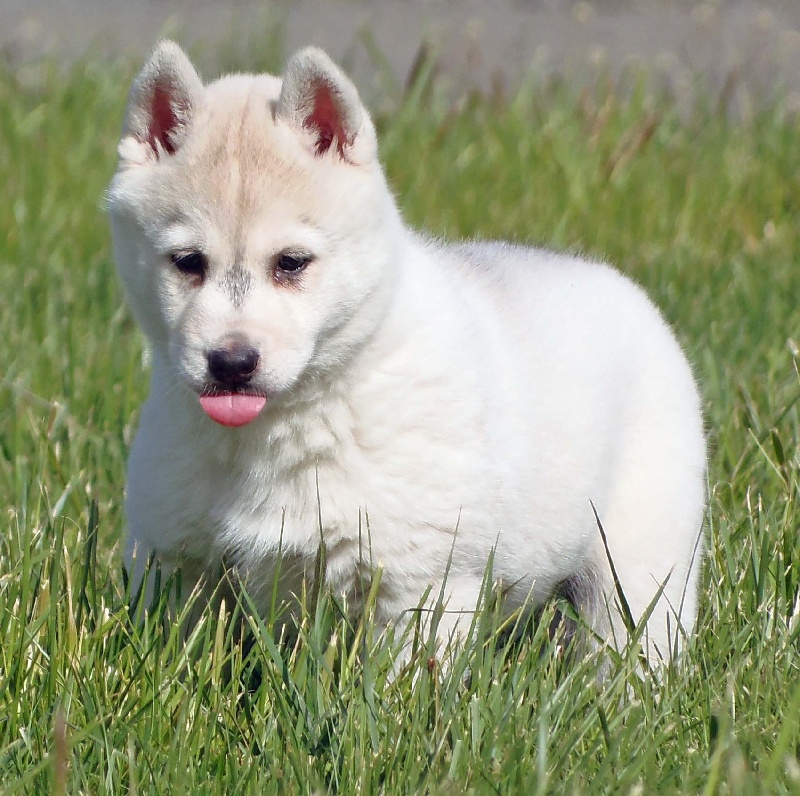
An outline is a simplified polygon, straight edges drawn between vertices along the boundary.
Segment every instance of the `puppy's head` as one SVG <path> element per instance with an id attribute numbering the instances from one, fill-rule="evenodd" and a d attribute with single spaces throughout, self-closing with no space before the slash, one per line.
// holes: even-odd
<path id="1" fill-rule="evenodd" d="M 392 268 L 393 237 L 399 221 L 379 165 L 374 127 L 353 85 L 320 49 L 304 49 L 291 58 L 282 77 L 234 75 L 204 86 L 184 52 L 172 42 L 161 42 L 133 84 L 119 149 L 120 163 L 108 193 L 117 264 L 134 312 L 154 348 L 181 381 L 195 392 L 209 416 L 225 425 L 239 425 L 254 418 L 266 401 L 288 395 L 307 377 L 328 373 L 343 365 L 368 338 L 379 321 Z"/>

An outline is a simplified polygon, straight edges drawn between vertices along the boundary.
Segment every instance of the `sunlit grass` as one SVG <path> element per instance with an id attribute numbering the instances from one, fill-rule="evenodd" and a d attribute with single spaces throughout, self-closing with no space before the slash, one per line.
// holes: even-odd
<path id="1" fill-rule="evenodd" d="M 441 103 L 421 90 L 379 121 L 383 157 L 407 219 L 437 235 L 502 238 L 576 250 L 614 262 L 646 287 L 676 328 L 692 360 L 705 397 L 710 451 L 708 545 L 697 637 L 682 660 L 659 680 L 636 676 L 635 655 L 612 661 L 603 687 L 596 680 L 603 658 L 566 659 L 544 631 L 554 605 L 520 643 L 497 647 L 493 633 L 444 672 L 421 645 L 408 673 L 395 677 L 391 652 L 367 627 L 350 627 L 328 595 L 309 604 L 294 643 L 278 643 L 255 617 L 247 644 L 209 611 L 184 645 L 177 625 L 162 620 L 166 601 L 142 627 L 130 623 L 119 557 L 125 458 L 147 383 L 141 340 L 121 302 L 101 198 L 110 174 L 130 73 L 90 62 L 66 74 L 44 71 L 23 86 L 11 72 L 0 75 L 0 280 L 0 502 L 0 788 L 8 792 L 394 793 L 799 792 L 800 786 L 800 515 L 798 496 L 799 301 L 800 155 L 798 123 L 776 107 L 742 127 L 706 111 L 681 118 L 670 104 L 641 94 L 625 100 L 597 85 L 580 94 L 561 87 L 527 89 L 515 98 Z M 489 608 L 476 620 L 491 628 L 497 619 Z"/>

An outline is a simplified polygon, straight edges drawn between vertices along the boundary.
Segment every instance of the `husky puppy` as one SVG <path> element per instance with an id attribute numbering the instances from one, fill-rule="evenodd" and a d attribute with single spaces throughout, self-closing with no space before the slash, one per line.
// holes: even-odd
<path id="1" fill-rule="evenodd" d="M 382 173 L 373 123 L 351 82 L 320 49 L 306 48 L 291 57 L 282 76 L 231 75 L 205 85 L 176 43 L 161 42 L 132 86 L 109 202 L 117 265 L 131 307 L 152 349 L 151 387 L 130 457 L 127 491 L 128 563 L 139 580 L 150 552 L 168 569 L 181 567 L 184 588 L 229 561 L 264 611 L 270 603 L 279 559 L 278 595 L 289 597 L 314 578 L 320 543 L 325 549 L 325 584 L 354 607 L 380 567 L 376 621 L 389 626 L 442 594 L 447 607 L 437 633 L 442 639 L 465 631 L 464 618 L 475 610 L 489 559 L 509 610 L 566 593 L 597 635 L 619 645 L 625 638 L 609 555 L 634 618 L 646 617 L 647 636 L 655 653 L 666 657 L 694 627 L 705 490 L 705 444 L 698 392 L 687 360 L 662 317 L 638 287 L 610 267 L 568 255 L 503 243 L 443 244 L 406 227 Z M 608 537 L 606 551 L 594 508 Z"/>

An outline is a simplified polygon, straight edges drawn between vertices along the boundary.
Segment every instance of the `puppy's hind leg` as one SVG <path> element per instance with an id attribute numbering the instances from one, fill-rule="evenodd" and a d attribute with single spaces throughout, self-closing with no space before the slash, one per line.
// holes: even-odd
<path id="1" fill-rule="evenodd" d="M 570 605 L 576 616 L 570 617 L 559 611 L 551 625 L 551 636 L 566 648 L 576 644 L 578 652 L 588 652 L 596 650 L 607 643 L 618 649 L 622 647 L 627 639 L 627 632 L 622 608 L 614 595 L 613 585 L 606 569 L 599 560 L 590 559 L 581 570 L 560 583 L 554 594 Z"/>

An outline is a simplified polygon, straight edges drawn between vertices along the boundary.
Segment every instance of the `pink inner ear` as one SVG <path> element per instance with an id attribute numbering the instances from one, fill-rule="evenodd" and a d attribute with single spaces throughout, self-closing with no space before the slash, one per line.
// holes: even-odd
<path id="1" fill-rule="evenodd" d="M 151 115 L 148 133 L 148 142 L 155 153 L 159 155 L 159 145 L 168 154 L 172 155 L 175 151 L 172 135 L 179 122 L 174 110 L 171 93 L 165 87 L 157 84 L 153 92 Z"/>
<path id="2" fill-rule="evenodd" d="M 313 110 L 305 122 L 305 126 L 313 131 L 316 135 L 315 152 L 319 155 L 328 151 L 335 139 L 339 154 L 343 156 L 346 142 L 345 132 L 341 120 L 339 111 L 333 99 L 331 92 L 327 86 L 318 86 L 314 96 Z"/>

